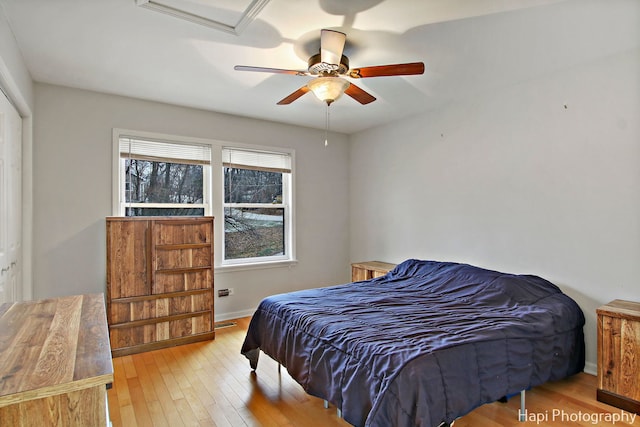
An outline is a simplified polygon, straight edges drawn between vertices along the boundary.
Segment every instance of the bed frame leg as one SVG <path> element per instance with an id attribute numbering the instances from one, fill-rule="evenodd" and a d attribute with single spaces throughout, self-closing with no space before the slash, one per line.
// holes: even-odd
<path id="1" fill-rule="evenodd" d="M 342 418 L 342 412 L 340 408 L 336 408 L 336 414 L 338 418 Z M 329 407 L 329 403 L 327 400 L 323 400 L 323 405 L 325 409 L 328 409 Z"/>
<path id="2" fill-rule="evenodd" d="M 520 391 L 520 403 L 521 409 L 520 407 L 519 421 L 522 422 L 526 421 L 526 416 L 525 397 L 525 390 Z"/>
<path id="3" fill-rule="evenodd" d="M 254 371 L 256 371 L 259 359 L 260 354 L 260 350 L 258 349 L 254 349 L 245 353 L 245 357 L 249 360 L 251 369 Z"/>

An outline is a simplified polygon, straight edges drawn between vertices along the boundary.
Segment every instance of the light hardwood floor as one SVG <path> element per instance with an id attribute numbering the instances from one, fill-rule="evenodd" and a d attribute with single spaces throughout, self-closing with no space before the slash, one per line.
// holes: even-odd
<path id="1" fill-rule="evenodd" d="M 307 395 L 298 384 L 293 381 L 284 369 L 278 374 L 277 363 L 262 355 L 256 374 L 250 370 L 248 362 L 239 352 L 249 319 L 236 319 L 237 326 L 217 329 L 215 341 L 191 344 L 113 359 L 115 374 L 113 388 L 108 391 L 110 416 L 114 427 L 159 426 L 208 426 L 229 427 L 256 426 L 317 427 L 348 426 L 349 424 L 337 417 L 335 408 L 324 409 L 322 400 Z M 568 379 L 536 387 L 526 393 L 527 421 L 518 423 L 519 397 L 512 397 L 507 404 L 495 403 L 484 405 L 456 421 L 454 427 L 541 426 L 640 426 L 640 415 L 633 423 L 606 419 L 612 416 L 632 416 L 616 408 L 596 401 L 596 377 L 586 374 L 580 374 Z"/>

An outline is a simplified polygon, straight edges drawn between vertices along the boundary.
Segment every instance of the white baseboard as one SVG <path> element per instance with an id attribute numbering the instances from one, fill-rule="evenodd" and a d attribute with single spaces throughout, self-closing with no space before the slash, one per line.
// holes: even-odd
<path id="1" fill-rule="evenodd" d="M 252 316 L 256 309 L 251 309 L 249 310 L 245 310 L 233 312 L 217 314 L 213 317 L 215 322 L 225 321 L 229 320 Z"/>
<path id="2" fill-rule="evenodd" d="M 596 374 L 597 376 L 597 364 L 592 362 L 586 362 L 585 365 L 584 372 L 595 376 Z"/>

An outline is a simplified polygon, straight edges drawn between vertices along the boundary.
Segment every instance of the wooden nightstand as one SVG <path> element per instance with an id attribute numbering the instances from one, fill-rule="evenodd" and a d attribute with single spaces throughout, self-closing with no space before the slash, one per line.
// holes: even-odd
<path id="1" fill-rule="evenodd" d="M 383 276 L 397 266 L 394 264 L 377 261 L 366 261 L 368 262 L 351 263 L 352 271 L 352 282 L 367 280 L 378 277 Z"/>
<path id="2" fill-rule="evenodd" d="M 631 412 L 640 413 L 640 303 L 620 300 L 615 300 L 596 309 L 597 315 L 598 385 L 597 394 L 597 400 Z"/>

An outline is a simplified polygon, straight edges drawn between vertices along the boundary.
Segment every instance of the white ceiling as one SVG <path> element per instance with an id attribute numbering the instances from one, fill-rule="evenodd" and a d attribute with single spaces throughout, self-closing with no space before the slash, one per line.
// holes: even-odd
<path id="1" fill-rule="evenodd" d="M 638 46 L 637 35 L 618 23 L 606 28 L 598 28 L 588 19 L 589 5 L 614 2 L 610 0 L 263 0 L 29 0 L 0 0 L 32 77 L 36 81 L 98 91 L 310 127 L 324 128 L 326 107 L 310 93 L 287 106 L 279 106 L 275 103 L 307 82 L 311 77 L 233 71 L 234 64 L 305 70 L 308 57 L 318 52 L 320 30 L 327 27 L 347 33 L 346 53 L 353 67 L 420 61 L 426 62 L 425 75 L 361 79 L 356 83 L 378 99 L 364 106 L 345 96 L 331 106 L 331 129 L 349 134 L 445 104 L 460 98 L 479 95 L 503 86 L 509 86 L 607 54 Z M 138 5 L 153 2 L 201 14 L 228 27 L 226 31 L 179 18 Z M 256 2 L 257 10 L 236 28 L 243 11 Z M 607 31 L 606 43 L 599 41 L 598 33 Z M 594 38 L 585 44 L 584 37 Z"/>

